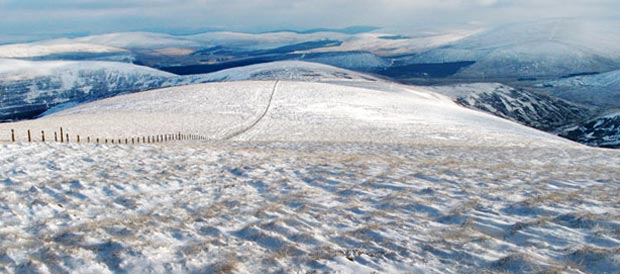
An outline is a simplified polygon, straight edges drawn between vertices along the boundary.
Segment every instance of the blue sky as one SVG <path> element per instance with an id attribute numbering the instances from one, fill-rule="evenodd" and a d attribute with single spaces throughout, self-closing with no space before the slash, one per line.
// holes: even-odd
<path id="1" fill-rule="evenodd" d="M 612 0 L 429 0 L 267 0 L 126 0 L 122 1 L 106 0 L 0 0 L 0 35 L 8 37 L 95 33 L 144 30 L 155 31 L 198 31 L 212 29 L 221 29 L 253 32 L 274 29 L 302 29 L 320 27 L 342 27 L 356 25 L 369 25 L 386 27 L 415 28 L 469 24 L 491 24 L 550 17 L 608 18 L 615 16 L 620 8 L 620 1 Z"/>

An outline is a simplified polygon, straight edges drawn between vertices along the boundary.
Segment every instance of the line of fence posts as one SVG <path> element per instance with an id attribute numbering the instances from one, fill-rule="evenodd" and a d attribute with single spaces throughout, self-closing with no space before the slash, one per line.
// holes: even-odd
<path id="1" fill-rule="evenodd" d="M 123 140 L 125 145 L 132 144 L 138 144 L 142 143 L 144 144 L 161 143 L 173 141 L 204 141 L 209 139 L 204 136 L 193 134 L 183 134 L 179 132 L 172 134 L 163 134 L 148 136 L 142 136 L 127 138 L 103 138 L 105 144 L 111 143 L 112 144 L 123 144 Z M 54 142 L 58 142 L 60 137 L 60 143 L 70 143 L 70 135 L 63 127 L 59 127 L 59 131 L 54 131 Z M 15 130 L 11 128 L 11 142 L 16 143 L 17 139 Z M 27 129 L 27 139 L 29 143 L 34 141 L 31 130 Z M 41 142 L 46 142 L 46 135 L 44 130 L 41 130 Z M 77 134 L 75 139 L 77 143 L 81 143 L 83 140 L 79 134 Z M 96 144 L 100 144 L 102 139 L 98 137 L 95 138 Z M 86 143 L 91 143 L 91 136 L 86 136 Z"/>

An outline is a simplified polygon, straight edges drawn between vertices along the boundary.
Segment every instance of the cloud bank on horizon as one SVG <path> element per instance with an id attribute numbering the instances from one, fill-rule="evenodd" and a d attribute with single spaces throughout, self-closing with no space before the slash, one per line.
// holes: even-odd
<path id="1" fill-rule="evenodd" d="M 415 27 L 433 27 L 474 23 L 489 24 L 554 17 L 616 18 L 620 3 L 616 0 L 573 0 L 568 3 L 562 0 L 439 0 L 435 1 L 419 0 L 216 0 L 136 0 L 114 1 L 92 0 L 0 0 L 0 35 L 40 35 L 148 30 L 153 31 L 185 31 L 217 29 L 254 32 L 278 29 L 299 29 L 321 27 L 343 27 L 355 25 L 367 25 L 402 28 Z"/>

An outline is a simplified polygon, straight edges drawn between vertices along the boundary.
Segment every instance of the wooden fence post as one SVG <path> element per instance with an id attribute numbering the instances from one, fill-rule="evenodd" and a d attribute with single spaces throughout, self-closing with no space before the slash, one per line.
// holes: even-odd
<path id="1" fill-rule="evenodd" d="M 28 138 L 28 142 L 32 142 L 31 133 L 31 131 L 29 130 L 27 130 Z"/>
<path id="2" fill-rule="evenodd" d="M 100 139 L 98 138 L 96 138 L 96 143 L 99 144 L 100 143 Z"/>
<path id="3" fill-rule="evenodd" d="M 125 138 L 125 144 L 128 144 L 128 140 L 129 139 Z"/>
<path id="4" fill-rule="evenodd" d="M 80 135 L 77 135 L 77 143 L 80 143 Z"/>
<path id="5" fill-rule="evenodd" d="M 63 129 L 64 128 L 60 127 L 60 140 L 62 144 L 64 142 L 64 138 Z"/>
<path id="6" fill-rule="evenodd" d="M 54 132 L 54 141 L 57 142 L 58 142 L 58 139 L 57 132 Z"/>
<path id="7" fill-rule="evenodd" d="M 87 139 L 87 143 L 90 143 L 91 139 L 88 135 Z"/>
<path id="8" fill-rule="evenodd" d="M 45 139 L 45 133 L 42 129 L 41 134 L 41 138 L 42 142 L 43 142 L 47 141 Z"/>
<path id="9" fill-rule="evenodd" d="M 11 129 L 11 136 L 12 142 L 13 142 L 17 141 L 15 139 L 15 134 L 14 129 Z"/>
<path id="10" fill-rule="evenodd" d="M 70 141 L 69 135 L 70 134 L 66 133 L 66 142 L 69 143 Z"/>
<path id="11" fill-rule="evenodd" d="M 131 140 L 132 144 L 135 144 L 134 139 L 132 136 Z"/>
<path id="12" fill-rule="evenodd" d="M 105 144 L 108 144 L 108 139 L 106 137 L 105 142 Z"/>

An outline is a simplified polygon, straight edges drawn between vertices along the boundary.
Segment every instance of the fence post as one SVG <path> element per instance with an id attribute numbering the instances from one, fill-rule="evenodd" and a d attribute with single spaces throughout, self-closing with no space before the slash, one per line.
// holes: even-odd
<path id="1" fill-rule="evenodd" d="M 135 144 L 133 136 L 131 139 L 133 145 L 134 144 Z"/>
<path id="2" fill-rule="evenodd" d="M 80 135 L 77 135 L 77 143 L 80 143 Z"/>
<path id="3" fill-rule="evenodd" d="M 128 144 L 128 140 L 129 139 L 125 138 L 125 144 Z"/>
<path id="4" fill-rule="evenodd" d="M 70 134 L 66 133 L 66 142 L 69 143 L 70 141 L 69 135 Z"/>
<path id="5" fill-rule="evenodd" d="M 14 129 L 11 129 L 11 136 L 12 142 L 13 142 L 17 141 L 15 139 L 15 134 Z"/>
<path id="6" fill-rule="evenodd" d="M 58 139 L 57 132 L 54 132 L 54 141 L 57 142 L 58 142 Z"/>
<path id="7" fill-rule="evenodd" d="M 28 138 L 28 142 L 32 142 L 31 133 L 31 131 L 29 130 L 27 130 Z"/>
<path id="8" fill-rule="evenodd" d="M 108 139 L 106 137 L 105 142 L 105 144 L 108 144 Z"/>
<path id="9" fill-rule="evenodd" d="M 41 132 L 41 138 L 42 142 L 43 142 L 47 141 L 45 139 L 45 134 L 43 130 Z"/>
<path id="10" fill-rule="evenodd" d="M 98 138 L 96 138 L 96 143 L 99 144 L 100 143 L 100 139 Z"/>
<path id="11" fill-rule="evenodd" d="M 64 142 L 64 138 L 63 129 L 64 128 L 60 127 L 60 140 L 62 144 Z"/>
<path id="12" fill-rule="evenodd" d="M 90 143 L 91 139 L 88 135 L 87 139 L 87 143 Z"/>

